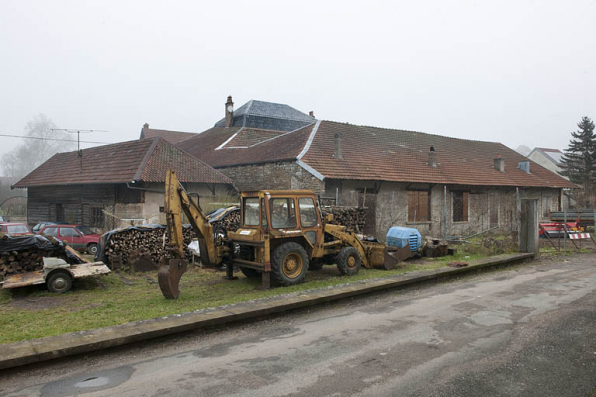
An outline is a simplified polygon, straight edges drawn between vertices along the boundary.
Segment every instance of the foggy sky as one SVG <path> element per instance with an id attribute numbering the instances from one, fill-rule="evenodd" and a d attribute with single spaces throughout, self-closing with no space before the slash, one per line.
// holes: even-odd
<path id="1" fill-rule="evenodd" d="M 110 132 L 84 135 L 85 140 L 112 142 L 137 139 L 145 121 L 153 128 L 200 132 L 210 127 L 223 116 L 226 97 L 232 94 L 237 107 L 252 99 L 286 103 L 306 113 L 313 109 L 317 118 L 366 125 L 421 131 L 461 138 L 498 141 L 514 148 L 521 144 L 564 149 L 582 116 L 596 117 L 596 1 L 547 1 L 301 1 L 51 1 L 1 0 L 0 5 L 0 133 L 22 134 L 25 123 L 37 114 L 44 113 L 61 128 L 102 129 Z M 8 152 L 21 140 L 0 137 L 0 156 Z"/>

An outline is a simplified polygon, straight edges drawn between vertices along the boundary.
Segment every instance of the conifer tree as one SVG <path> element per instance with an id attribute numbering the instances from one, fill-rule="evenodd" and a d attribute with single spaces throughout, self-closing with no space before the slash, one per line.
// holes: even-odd
<path id="1" fill-rule="evenodd" d="M 596 137 L 594 131 L 595 126 L 592 120 L 587 117 L 583 117 L 580 123 L 577 124 L 579 130 L 571 133 L 572 137 L 563 157 L 561 161 L 561 175 L 568 177 L 571 182 L 578 184 L 581 188 L 577 196 L 578 204 L 582 206 L 589 206 L 594 204 L 593 200 L 595 191 L 596 181 Z"/>

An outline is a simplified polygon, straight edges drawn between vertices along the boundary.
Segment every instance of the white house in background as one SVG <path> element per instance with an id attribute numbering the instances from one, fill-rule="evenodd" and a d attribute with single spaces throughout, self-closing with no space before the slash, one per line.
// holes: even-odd
<path id="1" fill-rule="evenodd" d="M 564 155 L 565 154 L 558 149 L 541 148 L 535 147 L 530 153 L 527 157 L 531 160 L 557 174 L 561 171 L 560 163 Z"/>

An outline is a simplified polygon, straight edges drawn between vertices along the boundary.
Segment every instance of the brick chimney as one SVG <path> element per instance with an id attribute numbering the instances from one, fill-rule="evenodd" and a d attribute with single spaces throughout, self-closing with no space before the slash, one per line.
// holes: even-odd
<path id="1" fill-rule="evenodd" d="M 225 127 L 227 128 L 231 126 L 233 122 L 234 104 L 232 100 L 232 96 L 228 96 L 227 101 L 225 104 Z"/>
<path id="2" fill-rule="evenodd" d="M 334 157 L 337 159 L 343 159 L 342 155 L 341 140 L 341 134 L 337 133 L 336 133 L 334 138 L 335 148 L 335 152 Z"/>
<path id="3" fill-rule="evenodd" d="M 146 122 L 143 126 L 144 129 L 148 129 L 149 128 L 149 124 L 147 123 Z"/>
<path id="4" fill-rule="evenodd" d="M 496 159 L 495 157 L 494 160 L 494 168 L 498 171 L 504 173 L 505 171 L 505 163 L 503 159 L 502 160 L 501 155 L 497 155 Z"/>
<path id="5" fill-rule="evenodd" d="M 309 116 L 313 118 L 315 118 L 314 113 L 314 111 L 309 111 Z"/>
<path id="6" fill-rule="evenodd" d="M 435 151 L 433 146 L 431 146 L 429 151 L 428 154 L 428 165 L 429 165 L 434 168 L 437 168 L 438 165 Z"/>

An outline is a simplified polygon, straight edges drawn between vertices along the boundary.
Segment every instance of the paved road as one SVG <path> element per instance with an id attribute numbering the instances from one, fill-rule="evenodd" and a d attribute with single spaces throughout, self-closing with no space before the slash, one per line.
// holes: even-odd
<path id="1" fill-rule="evenodd" d="M 251 324 L 235 325 L 224 330 L 201 331 L 83 357 L 71 358 L 0 374 L 0 394 L 10 396 L 63 396 L 81 394 L 89 396 L 353 396 L 596 396 L 596 255 L 582 255 L 563 262 L 546 261 L 418 288 L 385 293 L 282 316 Z"/>

